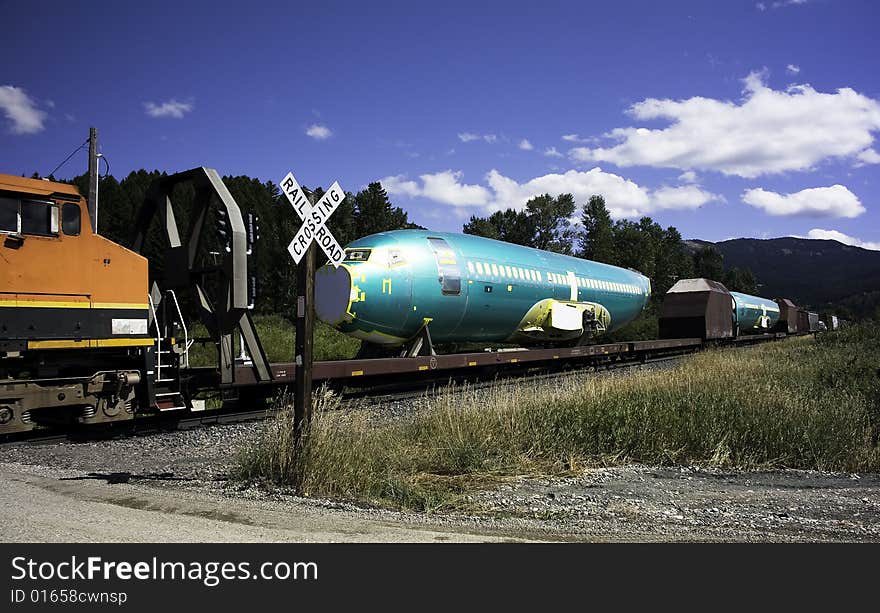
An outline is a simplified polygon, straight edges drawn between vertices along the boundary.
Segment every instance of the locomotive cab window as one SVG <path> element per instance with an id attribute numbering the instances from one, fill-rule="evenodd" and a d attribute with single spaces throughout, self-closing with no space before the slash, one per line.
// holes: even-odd
<path id="1" fill-rule="evenodd" d="M 442 293 L 445 295 L 459 295 L 461 292 L 461 271 L 458 265 L 454 251 L 450 248 L 447 242 L 443 238 L 428 237 L 428 240 L 434 253 L 438 268 L 438 280 L 441 286 Z"/>
<path id="2" fill-rule="evenodd" d="M 0 232 L 7 233 L 19 233 L 18 218 L 19 199 L 0 197 Z"/>
<path id="3" fill-rule="evenodd" d="M 80 234 L 81 230 L 81 214 L 79 205 L 72 203 L 64 203 L 62 210 L 62 229 L 64 234 L 70 236 L 75 236 Z"/>
<path id="4" fill-rule="evenodd" d="M 22 200 L 20 205 L 21 233 L 40 236 L 55 236 L 58 232 L 58 208 L 51 203 L 35 201 Z"/>
<path id="5" fill-rule="evenodd" d="M 59 229 L 59 218 L 58 207 L 50 202 L 37 201 L 14 198 L 0 198 L 0 232 L 44 236 L 57 236 Z"/>

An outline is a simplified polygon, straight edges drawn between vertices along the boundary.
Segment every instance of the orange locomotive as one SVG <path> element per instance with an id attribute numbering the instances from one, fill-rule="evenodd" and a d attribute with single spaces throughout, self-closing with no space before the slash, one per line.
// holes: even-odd
<path id="1" fill-rule="evenodd" d="M 253 218 L 246 229 L 239 207 L 214 169 L 200 167 L 154 180 L 132 225 L 135 234 L 129 250 L 97 234 L 87 203 L 72 185 L 0 174 L 0 437 L 41 427 L 131 420 L 138 411 L 179 413 L 196 410 L 196 395 L 220 389 L 224 399 L 236 399 L 239 386 L 273 382 L 273 377 L 250 315 L 253 281 L 247 271 L 247 259 L 255 241 L 256 224 Z M 218 367 L 189 368 L 188 351 L 194 339 L 189 339 L 177 294 L 190 295 L 209 336 L 217 349 Z M 139 253 L 155 219 L 165 240 L 163 277 L 150 280 L 147 259 Z M 173 189 L 180 183 L 192 184 L 195 192 L 187 234 L 177 226 Z M 203 231 L 212 210 L 224 244 L 220 251 L 204 253 Z M 236 380 L 239 365 L 252 372 L 242 381 Z M 235 357 L 235 336 L 239 336 L 242 355 Z"/>
<path id="2" fill-rule="evenodd" d="M 130 417 L 136 392 L 156 341 L 148 333 L 149 312 L 148 291 L 148 266 L 147 259 L 93 232 L 86 202 L 72 185 L 0 174 L 0 433 L 28 430 L 37 422 L 73 422 L 90 423 Z"/>

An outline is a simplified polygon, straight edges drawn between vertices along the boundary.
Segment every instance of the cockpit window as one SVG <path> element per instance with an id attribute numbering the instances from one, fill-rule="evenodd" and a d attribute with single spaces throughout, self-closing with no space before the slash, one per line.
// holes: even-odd
<path id="1" fill-rule="evenodd" d="M 371 249 L 350 249 L 346 251 L 344 261 L 355 262 L 364 262 L 368 260 L 371 253 Z"/>

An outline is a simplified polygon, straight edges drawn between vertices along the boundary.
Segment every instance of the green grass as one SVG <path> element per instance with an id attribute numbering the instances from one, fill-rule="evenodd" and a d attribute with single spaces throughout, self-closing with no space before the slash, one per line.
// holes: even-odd
<path id="1" fill-rule="evenodd" d="M 295 339 L 294 324 L 288 319 L 279 315 L 255 315 L 254 323 L 264 350 L 270 362 L 291 362 L 294 358 L 294 345 Z M 347 359 L 354 357 L 360 345 L 360 341 L 347 336 L 320 321 L 316 321 L 314 336 L 314 359 L 318 361 L 328 360 Z M 217 349 L 213 343 L 200 344 L 196 342 L 190 350 L 190 366 L 211 366 L 217 364 Z M 196 322 L 189 331 L 190 337 L 208 337 L 207 331 L 201 322 Z M 236 338 L 236 353 L 238 350 L 238 339 Z"/>
<path id="2" fill-rule="evenodd" d="M 334 398 L 324 394 L 297 457 L 289 446 L 289 415 L 283 411 L 253 446 L 242 453 L 235 474 L 238 479 L 288 485 L 305 494 L 355 500 L 372 504 L 423 510 L 450 508 L 463 504 L 463 495 L 512 475 L 559 475 L 590 466 L 635 462 L 664 465 L 680 464 L 744 468 L 786 467 L 842 471 L 880 471 L 880 377 L 880 325 L 867 324 L 832 333 L 743 348 L 711 350 L 688 358 L 671 368 L 613 373 L 601 376 L 575 375 L 544 385 L 499 383 L 487 390 L 452 389 L 433 400 L 428 408 L 403 419 L 379 420 L 364 413 L 324 410 L 338 405 Z"/>

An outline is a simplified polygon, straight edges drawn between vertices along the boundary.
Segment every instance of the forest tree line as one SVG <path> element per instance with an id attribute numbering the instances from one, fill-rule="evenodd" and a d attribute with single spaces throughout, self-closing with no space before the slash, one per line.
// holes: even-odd
<path id="1" fill-rule="evenodd" d="M 675 227 L 663 228 L 648 216 L 635 221 L 625 219 L 613 221 L 601 194 L 593 196 L 584 205 L 578 223 L 573 223 L 578 205 L 571 194 L 550 195 L 545 194 L 530 199 L 523 210 L 508 209 L 483 217 L 472 216 L 463 228 L 464 232 L 638 270 L 652 280 L 653 296 L 646 317 L 655 315 L 660 298 L 679 278 L 704 277 L 723 282 L 730 290 L 755 293 L 755 279 L 750 270 L 725 269 L 721 253 L 711 246 L 690 250 Z M 242 176 L 227 176 L 222 179 L 244 214 L 251 210 L 260 217 L 260 237 L 249 265 L 257 279 L 257 312 L 291 314 L 295 299 L 295 269 L 286 248 L 300 224 L 288 202 L 275 183 Z M 343 246 L 358 238 L 383 231 L 419 227 L 409 220 L 407 212 L 394 205 L 379 182 L 373 182 L 357 193 L 348 193 L 327 224 Z M 99 180 L 99 232 L 109 239 L 128 246 L 133 238 L 133 222 L 151 183 L 166 173 L 138 170 L 119 181 L 111 175 Z M 161 275 L 165 239 L 160 235 L 157 223 L 153 223 L 143 252 L 149 258 L 152 275 Z M 173 195 L 180 232 L 185 236 L 193 190 L 188 186 L 180 186 Z M 83 194 L 88 194 L 88 176 L 83 174 L 71 180 Z M 206 251 L 219 250 L 217 235 L 209 231 L 206 235 Z M 318 198 L 323 192 L 322 188 L 313 188 Z M 324 261 L 323 253 L 319 251 L 319 265 Z"/>

